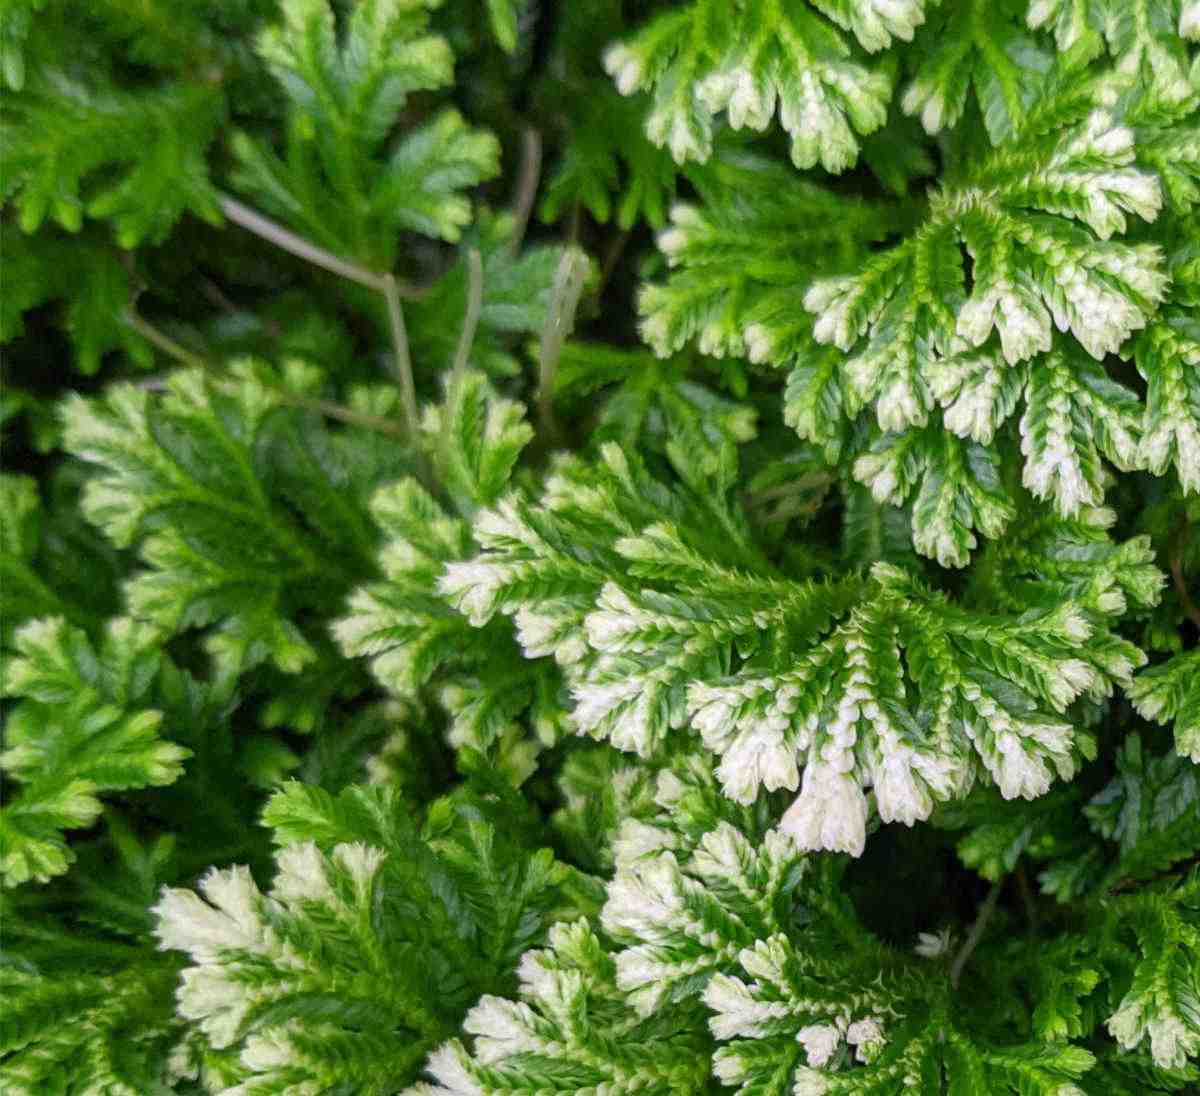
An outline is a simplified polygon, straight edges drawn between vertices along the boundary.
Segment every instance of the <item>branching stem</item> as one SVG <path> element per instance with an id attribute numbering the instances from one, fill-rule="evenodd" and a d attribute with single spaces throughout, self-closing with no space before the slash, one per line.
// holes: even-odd
<path id="1" fill-rule="evenodd" d="M 416 448 L 419 436 L 419 414 L 405 321 L 395 278 L 389 273 L 383 277 L 382 293 L 386 301 L 389 325 L 393 342 L 394 368 L 395 377 L 400 389 L 402 411 L 409 437 Z"/>
<path id="2" fill-rule="evenodd" d="M 384 297 L 393 345 L 395 378 L 400 388 L 402 412 L 409 439 L 416 449 L 418 442 L 419 418 L 411 360 L 401 302 L 402 293 L 400 284 L 391 272 L 379 273 L 340 257 L 260 213 L 229 195 L 221 194 L 219 200 L 221 210 L 230 220 L 278 247 L 312 264 L 378 292 Z"/>
<path id="3" fill-rule="evenodd" d="M 478 248 L 473 247 L 467 250 L 466 261 L 468 280 L 466 310 L 449 376 L 446 395 L 446 408 L 441 427 L 440 443 L 443 466 L 448 467 L 454 446 L 451 434 L 451 424 L 457 419 L 462 386 L 482 309 L 483 287 L 482 257 Z"/>

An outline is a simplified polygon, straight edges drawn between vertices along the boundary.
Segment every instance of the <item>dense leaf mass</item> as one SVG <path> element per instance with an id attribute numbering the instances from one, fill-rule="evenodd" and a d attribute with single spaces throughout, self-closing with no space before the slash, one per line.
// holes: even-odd
<path id="1" fill-rule="evenodd" d="M 1195 0 L 642 0 L 0 0 L 0 231 L 3 235 L 0 521 L 0 1090 L 21 1096 L 1129 1096 L 1200 1093 L 1200 4 Z"/>

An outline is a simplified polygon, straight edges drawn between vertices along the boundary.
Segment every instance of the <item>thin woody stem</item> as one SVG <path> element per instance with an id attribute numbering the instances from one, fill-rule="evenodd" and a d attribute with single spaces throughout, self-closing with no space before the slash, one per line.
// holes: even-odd
<path id="1" fill-rule="evenodd" d="M 415 447 L 419 436 L 419 415 L 409 347 L 402 308 L 395 278 L 390 273 L 385 275 L 382 290 L 387 306 L 389 325 L 392 336 L 394 356 L 394 370 L 400 390 L 403 417 L 411 439 Z"/>
<path id="2" fill-rule="evenodd" d="M 392 272 L 379 273 L 340 257 L 272 220 L 229 195 L 221 194 L 218 199 L 221 209 L 230 220 L 284 250 L 319 267 L 380 293 L 385 299 L 393 346 L 395 376 L 400 389 L 402 412 L 409 439 L 417 446 L 419 418 L 411 360 L 401 304 L 401 288 Z"/>
<path id="3" fill-rule="evenodd" d="M 298 408 L 313 411 L 335 420 L 399 438 L 407 438 L 407 430 L 395 421 L 362 412 L 328 400 L 303 396 L 272 386 L 271 391 L 283 402 Z M 214 365 L 206 358 L 189 350 L 134 312 L 128 311 L 121 317 L 127 325 L 168 356 L 187 366 L 212 370 Z M 218 376 L 214 378 L 218 384 L 232 383 L 229 377 Z"/>
<path id="4" fill-rule="evenodd" d="M 122 314 L 122 319 L 125 324 L 165 354 L 183 364 L 195 367 L 207 367 L 209 363 L 201 356 L 191 351 L 151 324 L 131 309 Z"/>
<path id="5" fill-rule="evenodd" d="M 539 382 L 537 401 L 540 422 L 548 439 L 552 440 L 558 436 L 553 407 L 557 368 L 563 344 L 573 327 L 575 315 L 587 271 L 587 264 L 579 250 L 570 245 L 564 252 L 556 272 L 550 305 L 541 338 L 539 361 Z"/>
<path id="6" fill-rule="evenodd" d="M 975 920 L 961 949 L 953 961 L 950 970 L 950 980 L 952 987 L 957 988 L 965 965 L 981 940 L 987 924 L 995 909 L 1003 881 L 998 881 L 992 885 L 978 912 Z"/>
<path id="7" fill-rule="evenodd" d="M 468 281 L 467 306 L 450 374 L 449 389 L 451 404 L 458 390 L 462 377 L 465 373 L 482 309 L 483 285 L 482 258 L 478 248 L 473 247 L 468 249 L 466 257 Z"/>
<path id="8" fill-rule="evenodd" d="M 230 196 L 222 194 L 218 199 L 221 210 L 230 220 L 260 237 L 308 262 L 379 292 L 384 292 L 384 276 L 338 256 L 288 229 Z"/>
<path id="9" fill-rule="evenodd" d="M 514 202 L 514 230 L 508 246 L 511 254 L 515 254 L 519 249 L 531 216 L 540 179 L 542 152 L 542 141 L 538 130 L 530 126 L 523 131 L 522 158 Z"/>

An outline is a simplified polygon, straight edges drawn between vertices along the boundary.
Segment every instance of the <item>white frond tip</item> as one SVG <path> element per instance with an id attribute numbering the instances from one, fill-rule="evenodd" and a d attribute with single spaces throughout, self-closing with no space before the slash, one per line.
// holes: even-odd
<path id="1" fill-rule="evenodd" d="M 830 1082 L 825 1075 L 818 1071 L 805 1067 L 799 1067 L 794 1076 L 792 1091 L 792 1096 L 825 1096 L 829 1091 Z"/>
<path id="2" fill-rule="evenodd" d="M 536 1021 L 532 1010 L 526 1005 L 491 995 L 484 995 L 468 1013 L 463 1024 L 464 1030 L 476 1037 L 474 1048 L 476 1057 L 482 1064 L 494 1064 L 516 1054 L 544 1051 L 548 1048 L 546 1042 L 536 1036 Z"/>
<path id="3" fill-rule="evenodd" d="M 671 851 L 676 847 L 677 839 L 671 831 L 665 828 L 649 824 L 633 818 L 627 818 L 622 821 L 616 837 L 613 842 L 613 855 L 618 871 L 635 863 L 664 851 Z"/>
<path id="4" fill-rule="evenodd" d="M 607 737 L 615 748 L 648 756 L 656 740 L 656 715 L 660 700 L 660 690 L 652 680 L 634 678 L 596 684 L 586 683 L 575 686 L 572 691 L 576 704 L 573 718 L 581 733 L 591 734 L 595 737 Z"/>
<path id="5" fill-rule="evenodd" d="M 1184 0 L 1181 9 L 1178 27 L 1178 33 L 1182 38 L 1194 41 L 1200 41 L 1200 0 Z"/>
<path id="6" fill-rule="evenodd" d="M 468 1059 L 465 1051 L 456 1040 L 442 1046 L 430 1054 L 427 1065 L 427 1071 L 438 1083 L 440 1096 L 484 1096 L 483 1090 L 467 1068 Z"/>
<path id="7" fill-rule="evenodd" d="M 1200 721 L 1189 728 L 1180 721 L 1175 726 L 1175 747 L 1177 755 L 1187 758 L 1196 765 L 1200 765 Z"/>
<path id="8" fill-rule="evenodd" d="M 1073 729 L 1069 724 L 1018 719 L 973 685 L 963 695 L 975 710 L 977 722 L 967 724 L 967 731 L 974 741 L 985 766 L 999 787 L 1004 799 L 1033 799 L 1047 793 L 1052 781 L 1051 763 L 1061 778 L 1068 779 L 1075 773 L 1075 762 L 1072 755 Z"/>
<path id="9" fill-rule="evenodd" d="M 777 97 L 776 87 L 771 80 L 757 78 L 753 72 L 744 66 L 738 66 L 713 73 L 702 80 L 696 87 L 696 95 L 709 111 L 714 114 L 724 110 L 730 125 L 733 129 L 749 128 L 760 132 L 768 126 L 775 112 Z"/>
<path id="10" fill-rule="evenodd" d="M 927 134 L 934 135 L 947 125 L 952 125 L 957 119 L 957 111 L 950 108 L 941 89 L 931 80 L 916 79 L 906 90 L 901 100 L 901 106 L 904 113 L 909 116 L 919 115 L 921 124 Z"/>
<path id="11" fill-rule="evenodd" d="M 655 241 L 672 264 L 692 240 L 695 234 L 703 232 L 705 223 L 702 213 L 696 206 L 682 202 L 676 202 L 670 210 L 670 226 L 659 233 Z"/>
<path id="12" fill-rule="evenodd" d="M 438 580 L 437 587 L 440 594 L 445 597 L 476 627 L 481 627 L 488 623 L 497 610 L 501 590 L 509 577 L 507 569 L 501 565 L 490 563 L 481 558 L 475 560 L 449 563 Z"/>
<path id="13" fill-rule="evenodd" d="M 994 327 L 999 332 L 1003 357 L 1011 365 L 1050 350 L 1052 343 L 1051 316 L 1033 292 L 1025 286 L 1018 286 L 1006 280 L 1000 280 L 968 299 L 960 309 L 957 324 L 957 334 L 972 346 L 981 346 Z"/>
<path id="14" fill-rule="evenodd" d="M 730 1086 L 739 1085 L 746 1077 L 748 1073 L 747 1063 L 737 1051 L 736 1047 L 722 1046 L 715 1053 L 713 1057 L 713 1074 L 723 1085 Z"/>
<path id="15" fill-rule="evenodd" d="M 249 1036 L 246 1040 L 239 1058 L 243 1065 L 259 1073 L 303 1065 L 303 1061 L 287 1031 L 277 1029 Z M 295 1093 L 296 1089 L 292 1087 L 291 1092 Z M 238 1089 L 228 1090 L 236 1093 Z"/>
<path id="16" fill-rule="evenodd" d="M 1131 992 L 1126 995 L 1117 1011 L 1106 1023 L 1108 1031 L 1124 1050 L 1133 1050 L 1148 1034 L 1155 1065 L 1165 1069 L 1178 1069 L 1185 1066 L 1188 1058 L 1200 1051 L 1200 1035 L 1186 1027 L 1176 1015 L 1158 1007 L 1158 1003 L 1150 993 L 1135 994 Z"/>
<path id="17" fill-rule="evenodd" d="M 335 865 L 349 876 L 360 899 L 364 899 L 368 896 L 376 875 L 387 857 L 385 851 L 361 842 L 340 843 L 333 849 L 332 858 Z"/>
<path id="18" fill-rule="evenodd" d="M 825 1067 L 838 1049 L 842 1041 L 843 1032 L 839 1027 L 829 1024 L 817 1024 L 803 1026 L 797 1033 L 796 1039 L 804 1046 L 809 1067 L 818 1068 Z"/>
<path id="19" fill-rule="evenodd" d="M 917 955 L 926 959 L 937 959 L 947 955 L 950 951 L 953 937 L 950 928 L 945 928 L 935 933 L 919 932 L 914 951 Z"/>
<path id="20" fill-rule="evenodd" d="M 916 28 L 924 22 L 925 17 L 923 0 L 868 0 L 851 9 L 854 13 L 850 22 L 850 27 L 864 49 L 872 53 L 890 46 L 894 38 L 907 42 L 912 40 Z"/>
<path id="21" fill-rule="evenodd" d="M 601 924 L 607 932 L 618 937 L 625 936 L 653 942 L 665 942 L 671 938 L 684 911 L 681 873 L 673 854 L 665 852 L 654 860 L 637 863 L 627 871 L 618 873 L 609 885 L 607 900 L 601 912 Z"/>
<path id="22" fill-rule="evenodd" d="M 722 1040 L 759 1037 L 765 1034 L 766 1026 L 771 1020 L 785 1018 L 791 1014 L 791 1008 L 786 1002 L 758 1000 L 750 987 L 738 977 L 717 973 L 709 981 L 703 993 L 703 1001 L 715 1014 L 709 1018 L 709 1026 L 715 1038 Z"/>
<path id="23" fill-rule="evenodd" d="M 602 60 L 605 70 L 612 77 L 619 92 L 627 97 L 645 86 L 645 69 L 643 59 L 630 47 L 622 43 L 614 43 L 605 50 Z"/>
<path id="24" fill-rule="evenodd" d="M 838 771 L 824 761 L 815 761 L 806 766 L 800 795 L 782 817 L 779 829 L 804 850 L 814 851 L 823 850 L 844 852 L 856 857 L 861 855 L 865 846 L 868 805 L 860 785 L 852 774 Z"/>
<path id="25" fill-rule="evenodd" d="M 689 113 L 695 104 L 691 102 L 689 96 L 689 101 L 683 105 L 673 102 L 657 104 L 647 117 L 646 132 L 651 142 L 660 147 L 667 147 L 676 163 L 682 164 L 690 160 L 705 162 L 711 154 L 711 124 L 706 117 Z"/>
<path id="26" fill-rule="evenodd" d="M 313 841 L 283 847 L 277 857 L 278 871 L 272 887 L 272 897 L 281 902 L 299 902 L 306 901 L 329 902 L 335 896 L 326 875 L 324 858 Z"/>
<path id="27" fill-rule="evenodd" d="M 786 741 L 783 733 L 787 725 L 778 726 L 775 721 L 765 719 L 754 722 L 734 738 L 725 751 L 717 770 L 717 775 L 727 796 L 739 803 L 746 805 L 753 803 L 759 789 L 764 787 L 772 791 L 781 789 L 794 790 L 799 782 L 799 771 L 795 751 Z"/>
<path id="28" fill-rule="evenodd" d="M 878 1021 L 873 1016 L 851 1023 L 846 1032 L 846 1041 L 856 1048 L 856 1058 L 861 1062 L 869 1062 L 878 1054 L 885 1042 L 882 1029 Z"/>
<path id="29" fill-rule="evenodd" d="M 597 651 L 646 650 L 645 643 L 635 637 L 649 629 L 654 629 L 659 618 L 638 606 L 627 593 L 610 580 L 604 584 L 597 598 L 598 608 L 587 615 L 584 624 L 589 644 Z"/>
<path id="30" fill-rule="evenodd" d="M 252 1006 L 256 1003 L 250 986 L 228 977 L 224 967 L 205 965 L 184 969 L 177 992 L 177 1011 L 182 1018 L 195 1021 L 210 1044 L 219 1049 L 232 1045 L 242 1033 L 243 1023 Z"/>
<path id="31" fill-rule="evenodd" d="M 232 949 L 256 951 L 265 951 L 264 928 L 257 905 L 263 899 L 246 866 L 235 866 L 224 870 L 214 868 L 201 880 L 200 887 L 208 902 L 190 890 L 178 888 L 164 888 L 160 900 L 153 909 L 158 921 L 155 932 L 162 950 L 176 949 L 187 952 L 198 963 L 213 963 L 222 950 Z"/>
<path id="32" fill-rule="evenodd" d="M 689 967 L 708 964 L 705 960 L 683 963 L 673 957 L 669 949 L 642 945 L 622 951 L 616 958 L 616 985 L 628 995 L 629 1002 L 640 1017 L 647 1017 L 658 1011 L 668 990 L 681 976 L 690 973 Z"/>
<path id="33" fill-rule="evenodd" d="M 767 326 L 760 323 L 752 323 L 747 326 L 743 332 L 743 338 L 748 359 L 755 364 L 764 364 L 774 362 L 775 358 L 775 340 Z"/>
<path id="34" fill-rule="evenodd" d="M 884 822 L 897 822 L 910 826 L 929 817 L 937 800 L 949 798 L 961 777 L 953 760 L 929 754 L 920 754 L 898 742 L 881 749 L 882 756 L 872 769 L 872 778 L 880 819 Z"/>
<path id="35" fill-rule="evenodd" d="M 578 616 L 572 611 L 559 612 L 555 616 L 555 611 L 541 612 L 528 606 L 522 606 L 514 616 L 517 638 L 525 656 L 530 659 L 551 656 L 562 666 L 570 666 L 582 660 L 588 652 L 586 639 L 580 627 Z"/>
<path id="36" fill-rule="evenodd" d="M 862 333 L 860 328 L 850 326 L 850 310 L 862 293 L 856 277 L 850 276 L 818 280 L 805 293 L 803 304 L 806 310 L 818 317 L 812 331 L 816 340 L 824 344 L 832 343 L 843 351 L 849 351 Z"/>

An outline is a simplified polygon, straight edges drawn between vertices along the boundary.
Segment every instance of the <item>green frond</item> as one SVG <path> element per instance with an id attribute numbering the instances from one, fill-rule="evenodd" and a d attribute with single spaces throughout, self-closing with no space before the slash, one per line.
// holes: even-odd
<path id="1" fill-rule="evenodd" d="M 62 322 L 75 348 L 75 365 L 83 374 L 96 374 L 107 354 L 119 350 L 142 369 L 153 365 L 153 355 L 148 342 L 125 321 L 133 296 L 130 273 L 122 264 L 118 250 L 88 232 L 71 241 L 46 231 L 33 240 L 6 228 L 4 234 L 6 289 L 0 311 L 0 337 L 7 341 L 25 333 L 23 315 L 50 302 L 62 302 Z"/>
<path id="2" fill-rule="evenodd" d="M 146 567 L 125 586 L 130 612 L 172 634 L 205 627 L 207 648 L 221 674 L 229 678 L 267 661 L 292 674 L 317 657 L 312 640 L 296 621 L 303 607 L 337 604 L 354 580 L 371 573 L 375 538 L 364 504 L 376 484 L 406 469 L 406 455 L 381 435 L 362 432 L 354 435 L 329 429 L 313 414 L 293 405 L 318 389 L 320 375 L 295 362 L 280 375 L 259 362 L 243 361 L 232 364 L 227 381 L 195 370 L 173 373 L 162 396 L 128 384 L 113 386 L 101 400 L 72 396 L 63 408 L 65 446 L 99 469 L 83 491 L 83 512 L 119 547 L 136 546 Z"/>
<path id="3" fill-rule="evenodd" d="M 111 221 L 118 245 L 127 249 L 143 242 L 160 243 L 185 211 L 215 223 L 220 218 L 204 155 L 220 121 L 222 104 L 209 87 L 179 84 L 154 91 L 125 92 L 115 87 L 85 85 L 63 73 L 48 73 L 35 84 L 29 81 L 18 95 L 7 95 L 0 132 L 0 154 L 5 160 L 4 199 L 13 203 L 21 230 L 30 234 L 49 218 L 69 232 L 79 232 L 85 216 Z"/>
<path id="4" fill-rule="evenodd" d="M 1158 722 L 1174 721 L 1175 746 L 1178 754 L 1200 764 L 1200 650 L 1191 650 L 1177 655 L 1142 672 L 1127 690 L 1139 713 L 1145 718 Z"/>
<path id="5" fill-rule="evenodd" d="M 1117 776 L 1089 802 L 1084 811 L 1092 828 L 1108 840 L 1119 842 L 1119 857 L 1107 874 L 1107 884 L 1127 884 L 1132 880 L 1147 879 L 1200 852 L 1200 771 L 1186 759 L 1170 753 L 1160 756 L 1144 753 L 1140 737 L 1130 734 L 1116 758 Z"/>
<path id="6" fill-rule="evenodd" d="M 477 627 L 493 627 L 496 612 L 513 616 L 527 657 L 554 654 L 572 690 L 576 728 L 646 757 L 678 729 L 689 725 L 722 760 L 717 771 L 727 795 L 750 803 L 760 788 L 801 790 L 783 823 L 804 847 L 862 852 L 868 808 L 863 789 L 873 787 L 880 817 L 910 825 L 942 801 L 961 796 L 984 771 L 1010 798 L 1043 795 L 1055 773 L 1067 779 L 1094 749 L 1088 734 L 1076 734 L 1060 715 L 1081 694 L 1104 697 L 1146 660 L 1141 651 L 1109 630 L 1125 606 L 1116 574 L 1143 604 L 1157 596 L 1158 579 L 1142 543 L 1127 549 L 1124 572 L 1114 560 L 1092 572 L 1095 586 L 1044 583 L 1039 608 L 1011 614 L 954 604 L 903 571 L 880 563 L 865 579 L 854 575 L 817 582 L 786 579 L 727 541 L 718 549 L 701 530 L 701 514 L 609 446 L 598 466 L 565 465 L 540 505 L 515 496 L 479 516 L 474 534 L 485 551 L 474 561 L 449 563 L 438 587 Z M 922 517 L 921 537 L 938 528 L 936 510 Z"/>
<path id="7" fill-rule="evenodd" d="M 872 133 L 885 122 L 893 81 L 885 65 L 872 65 L 852 43 L 855 38 L 865 50 L 874 51 L 890 45 L 894 38 L 909 40 L 924 17 L 922 0 L 908 0 L 890 5 L 844 3 L 840 0 L 814 0 L 813 4 L 744 0 L 731 4 L 696 1 L 658 15 L 628 40 L 609 46 L 603 62 L 623 95 L 650 90 L 653 101 L 645 125 L 652 142 L 669 148 L 675 161 L 707 160 L 713 148 L 713 117 L 722 111 L 733 129 L 765 130 L 778 110 L 780 122 L 791 138 L 791 160 L 800 169 L 820 164 L 829 172 L 838 173 L 853 165 L 859 153 L 859 137 Z"/>
<path id="8" fill-rule="evenodd" d="M 430 374 L 448 369 L 454 360 L 468 307 L 469 285 L 466 250 L 474 245 L 481 255 L 482 293 L 478 324 L 467 358 L 469 366 L 496 378 L 519 375 L 523 366 L 513 347 L 523 346 L 530 335 L 539 335 L 547 324 L 554 290 L 555 275 L 565 250 L 558 244 L 542 244 L 518 249 L 513 247 L 514 219 L 510 213 L 492 213 L 484 208 L 462 241 L 457 259 L 422 297 L 406 304 L 405 310 L 416 367 Z"/>
<path id="9" fill-rule="evenodd" d="M 1200 924 L 1196 912 L 1196 900 L 1200 890 L 1200 874 L 1196 871 L 1178 882 L 1125 897 L 1113 903 L 1108 921 L 1114 945 L 1127 947 L 1132 979 L 1105 1027 L 1123 1049 L 1132 1050 L 1147 1042 L 1156 1067 L 1173 1070 L 1186 1068 L 1189 1058 L 1200 1054 L 1200 1025 L 1198 1021 L 1196 972 L 1200 967 Z"/>
<path id="10" fill-rule="evenodd" d="M 393 1092 L 414 1076 L 426 1051 L 456 1028 L 464 1010 L 483 992 L 506 992 L 517 955 L 540 940 L 567 873 L 546 850 L 531 853 L 502 831 L 469 798 L 435 804 L 421 827 L 398 796 L 386 789 L 350 788 L 335 797 L 295 782 L 278 791 L 263 814 L 280 844 L 274 885 L 264 894 L 244 866 L 212 871 L 200 883 L 200 894 L 184 889 L 165 889 L 156 909 L 160 947 L 185 951 L 190 957 L 179 987 L 179 1010 L 215 1049 L 235 1048 L 249 1091 L 282 1092 L 301 1082 L 312 1092 L 335 1092 L 349 1069 L 371 1093 Z"/>
<path id="11" fill-rule="evenodd" d="M 85 634 L 57 617 L 29 621 L 13 636 L 16 655 L 5 665 L 3 690 L 6 696 L 23 698 L 6 717 L 0 767 L 23 788 L 0 808 L 0 865 L 7 885 L 46 880 L 66 871 L 74 857 L 62 831 L 90 826 L 103 810 L 98 794 L 170 784 L 179 777 L 190 751 L 159 736 L 163 712 L 153 705 L 149 694 L 159 670 L 159 633 L 128 619 L 113 620 L 102 643 L 95 647 Z"/>
<path id="12" fill-rule="evenodd" d="M 431 1054 L 426 1069 L 434 1083 L 420 1082 L 407 1091 L 413 1096 L 484 1096 L 534 1088 L 547 1094 L 577 1092 L 581 1087 L 596 1088 L 622 1096 L 642 1091 L 653 1096 L 686 1096 L 704 1091 L 708 1070 L 708 1042 L 702 1027 L 691 1017 L 639 1018 L 618 993 L 613 962 L 594 930 L 583 920 L 572 923 L 560 922 L 551 929 L 547 948 L 527 953 L 520 962 L 520 1000 L 485 995 L 466 1017 L 463 1030 L 473 1037 L 473 1052 L 455 1038 Z"/>
<path id="13" fill-rule="evenodd" d="M 429 3 L 402 0 L 367 0 L 355 6 L 340 36 L 329 0 L 290 0 L 282 6 L 282 22 L 263 31 L 258 42 L 259 53 L 287 96 L 286 149 L 281 157 L 262 140 L 241 132 L 232 145 L 238 160 L 237 185 L 279 216 L 336 253 L 352 255 L 375 268 L 389 269 L 394 263 L 402 230 L 457 241 L 471 217 L 470 201 L 461 192 L 494 175 L 499 167 L 499 146 L 490 134 L 470 128 L 456 110 L 446 109 L 392 142 L 391 135 L 412 94 L 439 89 L 452 82 L 453 58 L 447 40 L 429 29 Z M 331 190 L 346 200 L 328 201 Z"/>
<path id="14" fill-rule="evenodd" d="M 791 360 L 811 344 L 808 325 L 796 308 L 796 295 L 819 271 L 844 269 L 860 261 L 868 245 L 887 236 L 903 215 L 878 203 L 849 199 L 815 183 L 802 181 L 782 165 L 748 153 L 726 154 L 689 173 L 704 204 L 676 204 L 670 211 L 671 223 L 657 238 L 670 270 L 666 283 L 644 285 L 639 296 L 640 334 L 663 357 L 694 341 L 702 353 L 778 363 Z"/>
<path id="15" fill-rule="evenodd" d="M 0 983 L 6 1002 L 0 1029 L 0 1084 L 13 1096 L 96 1092 L 111 1096 L 144 1096 L 148 1093 L 169 1091 L 168 1085 L 177 1078 L 171 1057 L 182 1028 L 170 1011 L 169 1003 L 179 964 L 153 955 L 116 973 L 42 976 L 7 965 L 0 969 Z"/>
<path id="16" fill-rule="evenodd" d="M 918 117 L 927 133 L 936 134 L 957 125 L 965 114 L 968 93 L 973 91 L 974 103 L 994 146 L 1010 140 L 1018 132 L 1054 63 L 1053 54 L 1022 27 L 1023 0 L 968 0 L 964 3 L 937 5 L 914 41 L 914 75 L 902 94 L 901 103 L 904 113 Z"/>

